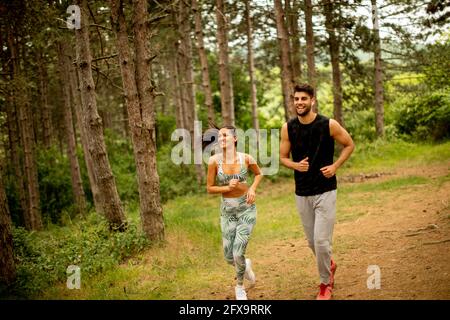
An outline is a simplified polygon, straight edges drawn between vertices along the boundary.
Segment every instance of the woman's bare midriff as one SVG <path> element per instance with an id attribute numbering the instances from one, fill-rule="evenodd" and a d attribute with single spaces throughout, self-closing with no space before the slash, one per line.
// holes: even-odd
<path id="1" fill-rule="evenodd" d="M 246 194 L 249 188 L 247 184 L 248 183 L 245 183 L 239 182 L 234 190 L 224 193 L 223 192 L 223 197 L 226 198 L 237 198 L 242 196 Z"/>

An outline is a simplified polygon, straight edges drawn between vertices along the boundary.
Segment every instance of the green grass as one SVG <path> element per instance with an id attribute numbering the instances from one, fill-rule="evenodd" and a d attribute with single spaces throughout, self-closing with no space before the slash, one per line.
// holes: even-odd
<path id="1" fill-rule="evenodd" d="M 407 176 L 409 177 L 394 178 L 386 181 L 380 182 L 368 182 L 363 184 L 359 184 L 345 185 L 340 189 L 340 193 L 362 192 L 367 192 L 386 191 L 400 189 L 410 188 L 411 186 L 424 184 L 429 183 L 430 179 L 418 176 Z"/>
<path id="2" fill-rule="evenodd" d="M 120 264 L 99 273 L 82 274 L 82 290 L 69 290 L 65 288 L 65 282 L 61 282 L 42 291 L 38 298 L 51 299 L 194 299 L 203 289 L 213 295 L 213 284 L 222 283 L 226 286 L 233 284 L 234 270 L 223 261 L 219 220 L 219 210 L 220 196 L 201 194 L 180 197 L 168 201 L 164 206 L 165 227 L 166 241 L 159 245 L 150 246 L 127 259 Z M 257 194 L 258 219 L 247 252 L 251 256 L 259 247 L 274 250 L 273 244 L 278 241 L 304 238 L 294 199 L 294 184 L 292 178 L 279 178 L 274 181 L 270 179 L 264 179 Z M 389 143 L 384 141 L 379 141 L 370 146 L 358 146 L 352 158 L 339 175 L 376 172 L 384 170 L 400 169 L 404 166 L 424 165 L 430 163 L 450 163 L 450 142 L 436 145 L 421 145 L 404 142 Z M 395 195 L 397 191 L 406 192 L 410 188 L 421 188 L 438 187 L 450 180 L 450 174 L 435 179 L 416 175 L 404 177 L 383 177 L 382 181 L 368 181 L 364 183 L 344 183 L 339 186 L 337 210 L 337 223 L 350 222 L 367 214 L 369 204 L 380 204 L 386 197 Z M 42 233 L 46 237 L 58 238 L 80 228 L 75 224 L 65 227 L 55 227 Z M 353 241 L 336 241 L 335 252 L 344 252 L 358 244 Z M 139 221 L 138 209 L 127 212 L 128 217 L 134 221 Z"/>
<path id="3" fill-rule="evenodd" d="M 404 166 L 408 167 L 416 165 L 423 165 L 437 163 L 450 160 L 450 141 L 437 144 L 420 144 L 402 141 L 400 140 L 392 142 L 384 140 L 378 140 L 372 143 L 357 144 L 354 152 L 349 160 L 345 163 L 340 174 L 351 174 L 363 172 L 368 173 L 382 171 L 388 171 L 394 167 Z"/>

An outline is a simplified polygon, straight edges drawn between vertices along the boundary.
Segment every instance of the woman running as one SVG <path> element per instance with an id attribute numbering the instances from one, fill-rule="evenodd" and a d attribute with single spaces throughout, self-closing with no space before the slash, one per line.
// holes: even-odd
<path id="1" fill-rule="evenodd" d="M 235 290 L 237 300 L 247 300 L 247 295 L 244 286 L 244 277 L 250 282 L 250 286 L 254 285 L 256 279 L 251 267 L 251 260 L 244 257 L 245 253 L 252 230 L 256 222 L 257 211 L 255 203 L 256 193 L 256 189 L 262 178 L 261 170 L 254 159 L 250 155 L 237 152 L 236 147 L 237 143 L 236 128 L 232 126 L 225 126 L 220 129 L 218 135 L 219 148 L 223 151 L 210 157 L 208 165 L 207 188 L 208 193 L 215 194 L 215 193 L 222 194 L 222 199 L 220 208 L 221 216 L 221 228 L 223 244 L 223 250 L 226 261 L 235 267 L 236 271 L 237 284 Z M 254 183 L 250 186 L 247 185 L 247 181 L 248 170 L 251 170 L 255 176 Z"/>

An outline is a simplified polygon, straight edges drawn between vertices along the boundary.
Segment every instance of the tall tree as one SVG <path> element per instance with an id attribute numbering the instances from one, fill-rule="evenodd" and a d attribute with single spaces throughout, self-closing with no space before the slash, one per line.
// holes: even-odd
<path id="1" fill-rule="evenodd" d="M 69 71 L 71 98 L 73 102 L 74 109 L 74 113 L 76 118 L 76 123 L 78 127 L 78 131 L 80 135 L 81 143 L 83 149 L 83 153 L 86 167 L 88 175 L 90 187 L 93 197 L 94 206 L 97 213 L 103 214 L 103 208 L 101 195 L 95 175 L 94 170 L 94 166 L 91 154 L 90 154 L 88 146 L 88 139 L 86 135 L 86 130 L 85 126 L 83 122 L 81 96 L 81 91 L 79 87 L 79 78 L 77 68 L 75 64 L 71 63 Z M 75 60 L 71 55 L 69 60 L 73 61 Z"/>
<path id="2" fill-rule="evenodd" d="M 0 168 L 0 285 L 4 284 L 8 286 L 12 284 L 16 277 L 16 271 L 13 252 L 13 238 L 12 234 L 11 225 L 12 225 L 10 216 L 7 199 L 3 182 L 2 168 Z"/>
<path id="3" fill-rule="evenodd" d="M 313 8 L 311 0 L 305 0 L 304 8 L 305 14 L 306 51 L 307 61 L 307 78 L 309 84 L 316 88 L 317 84 L 315 64 L 315 46 L 313 26 L 312 18 L 313 16 Z M 316 104 L 313 106 L 313 110 L 318 113 L 318 103 L 316 100 Z"/>
<path id="4" fill-rule="evenodd" d="M 185 128 L 184 109 L 182 96 L 181 92 L 181 88 L 179 70 L 179 60 L 177 54 L 179 45 L 177 40 L 174 46 L 174 51 L 177 58 L 170 59 L 169 63 L 171 71 L 172 79 L 173 84 L 174 82 L 174 91 L 173 95 L 172 95 L 175 107 L 175 112 L 176 124 L 177 128 Z"/>
<path id="5" fill-rule="evenodd" d="M 16 106 L 17 105 L 20 134 L 24 155 L 24 170 L 27 188 L 27 197 L 28 201 L 27 205 L 27 209 L 24 214 L 25 227 L 29 230 L 41 230 L 43 227 L 40 209 L 40 199 L 36 158 L 35 152 L 36 152 L 34 131 L 33 126 L 33 120 L 29 98 L 28 88 L 21 66 L 18 54 L 18 48 L 17 37 L 14 37 L 13 32 L 10 30 L 8 39 L 11 52 L 11 58 L 13 69 L 13 87 Z"/>
<path id="6" fill-rule="evenodd" d="M 156 116 L 154 104 L 155 94 L 155 88 L 151 85 L 150 76 L 152 75 L 150 54 L 147 45 L 149 40 L 147 18 L 147 0 L 136 0 L 133 4 L 133 19 L 134 23 L 133 27 L 136 63 L 136 78 L 142 116 L 145 132 L 142 133 L 147 136 L 146 154 L 145 173 L 141 172 L 146 177 L 142 184 L 149 184 L 151 193 L 145 200 L 142 217 L 146 216 L 142 223 L 144 230 L 148 237 L 153 240 L 162 240 L 164 237 L 164 229 L 163 212 L 160 199 L 160 182 L 156 162 L 156 136 L 155 132 L 156 126 Z"/>
<path id="7" fill-rule="evenodd" d="M 287 25 L 289 33 L 290 43 L 290 54 L 292 61 L 292 67 L 293 77 L 295 82 L 300 82 L 302 78 L 302 55 L 300 39 L 299 14 L 300 9 L 298 0 L 285 0 L 285 7 L 287 21 Z"/>
<path id="8" fill-rule="evenodd" d="M 76 151 L 76 143 L 73 123 L 72 110 L 72 104 L 70 82 L 69 74 L 71 66 L 70 58 L 67 54 L 69 48 L 66 42 L 63 39 L 58 45 L 59 66 L 60 78 L 64 108 L 64 118 L 67 143 L 67 153 L 70 163 L 72 187 L 75 201 L 78 212 L 83 216 L 86 212 L 86 203 L 79 163 Z"/>
<path id="9" fill-rule="evenodd" d="M 323 1 L 325 20 L 325 24 L 328 35 L 328 39 L 327 39 L 331 61 L 332 70 L 333 88 L 334 115 L 334 119 L 344 126 L 343 111 L 343 100 L 340 64 L 339 56 L 340 52 L 340 40 L 336 34 L 337 16 L 335 11 L 338 9 L 339 3 L 329 0 Z"/>
<path id="10" fill-rule="evenodd" d="M 51 142 L 53 138 L 53 130 L 50 107 L 48 101 L 48 78 L 47 65 L 44 54 L 41 50 L 37 54 L 38 71 L 39 85 L 40 103 L 40 107 L 42 114 L 42 120 L 43 142 L 45 147 L 48 148 L 51 146 Z"/>
<path id="11" fill-rule="evenodd" d="M 13 85 L 8 85 L 5 89 L 5 99 L 6 121 L 9 141 L 7 149 L 7 154 L 9 154 L 9 162 L 13 168 L 15 177 L 13 180 L 15 190 L 19 198 L 19 205 L 24 224 L 28 213 L 28 204 L 25 180 L 23 171 L 20 140 L 20 132 L 18 127 L 17 114 L 17 110 L 15 102 L 15 90 Z M 12 44 L 12 33 L 9 27 L 0 26 L 1 27 L 6 29 L 4 33 L 0 32 L 0 46 L 9 48 L 1 52 L 3 70 L 8 71 L 4 73 L 5 78 L 5 82 L 13 84 L 14 76 L 14 67 L 12 62 L 11 64 L 11 50 L 10 45 L 5 44 L 6 39 L 2 38 L 4 34 L 7 34 L 10 44 Z"/>
<path id="12" fill-rule="evenodd" d="M 205 96 L 205 105 L 207 109 L 209 122 L 214 122 L 215 120 L 214 110 L 209 70 L 207 55 L 204 43 L 203 28 L 201 10 L 199 7 L 197 0 L 192 0 L 192 9 L 194 13 L 195 17 L 195 33 L 196 35 L 198 52 L 200 60 L 202 75 L 202 84 Z"/>
<path id="13" fill-rule="evenodd" d="M 119 197 L 107 154 L 103 133 L 102 121 L 98 113 L 96 99 L 95 86 L 92 75 L 92 59 L 89 41 L 89 24 L 88 20 L 89 14 L 87 0 L 76 0 L 81 10 L 81 27 L 75 31 L 77 59 L 77 66 L 79 70 L 82 106 L 82 124 L 85 126 L 88 149 L 92 157 L 95 175 L 98 183 L 99 191 L 102 195 L 102 210 L 109 222 L 112 229 L 124 230 L 126 223 L 124 212 Z"/>
<path id="14" fill-rule="evenodd" d="M 194 120 L 196 120 L 194 81 L 193 76 L 192 49 L 190 15 L 190 7 L 183 1 L 178 2 L 178 34 L 180 38 L 180 43 L 178 47 L 178 58 L 179 64 L 178 64 L 181 81 L 181 97 L 183 100 L 183 112 L 185 124 L 185 128 L 189 130 L 192 137 L 194 132 Z"/>
<path id="15" fill-rule="evenodd" d="M 281 76 L 281 80 L 283 96 L 285 116 L 286 121 L 294 115 L 293 108 L 294 83 L 295 83 L 292 69 L 291 58 L 289 54 L 290 49 L 288 34 L 285 19 L 285 14 L 280 0 L 274 0 L 276 21 L 277 35 L 279 46 L 280 54 Z"/>
<path id="16" fill-rule="evenodd" d="M 258 133 L 259 129 L 259 125 L 257 107 L 257 93 L 255 77 L 254 52 L 253 54 L 253 29 L 251 13 L 250 4 L 250 0 L 245 0 L 245 14 L 247 30 L 247 50 L 248 70 L 250 79 L 251 91 L 252 118 L 253 127 Z"/>
<path id="17" fill-rule="evenodd" d="M 232 80 L 229 61 L 228 38 L 228 22 L 225 4 L 224 0 L 216 0 L 217 35 L 219 51 L 219 72 L 220 86 L 221 106 L 223 122 L 224 125 L 234 125 L 235 121 L 234 111 L 233 90 Z"/>
<path id="18" fill-rule="evenodd" d="M 159 190 L 159 177 L 157 172 L 156 163 L 155 120 L 154 103 L 154 89 L 151 85 L 149 76 L 151 72 L 148 48 L 146 46 L 148 34 L 146 21 L 147 5 L 145 1 L 139 0 L 133 4 L 133 28 L 136 63 L 131 57 L 131 52 L 128 42 L 127 28 L 121 0 L 111 0 L 111 21 L 115 32 L 123 83 L 124 92 L 128 111 L 128 115 L 138 179 L 140 202 L 140 212 L 143 230 L 148 238 L 152 240 L 162 240 L 164 236 L 164 225 Z"/>
<path id="19" fill-rule="evenodd" d="M 376 133 L 378 137 L 382 137 L 384 134 L 384 106 L 383 99 L 384 93 L 383 86 L 383 73 L 381 55 L 381 43 L 379 31 L 378 11 L 377 6 L 376 0 L 371 0 L 372 10 L 373 33 L 374 41 L 374 69 L 375 103 L 375 117 Z"/>

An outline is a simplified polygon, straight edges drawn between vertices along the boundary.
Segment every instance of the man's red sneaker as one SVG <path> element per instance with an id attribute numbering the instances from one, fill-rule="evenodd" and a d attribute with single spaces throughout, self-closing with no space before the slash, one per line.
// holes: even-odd
<path id="1" fill-rule="evenodd" d="M 329 283 L 328 285 L 326 284 L 321 283 L 319 287 L 320 288 L 319 292 L 317 296 L 317 300 L 330 300 L 332 295 L 332 287 Z"/>
<path id="2" fill-rule="evenodd" d="M 331 268 L 330 266 L 331 273 L 330 278 L 330 282 L 329 282 L 332 288 L 334 288 L 334 278 L 337 267 L 337 265 L 333 259 L 331 259 Z"/>

